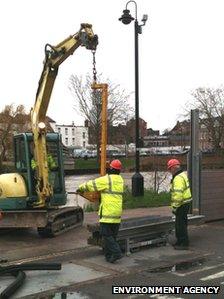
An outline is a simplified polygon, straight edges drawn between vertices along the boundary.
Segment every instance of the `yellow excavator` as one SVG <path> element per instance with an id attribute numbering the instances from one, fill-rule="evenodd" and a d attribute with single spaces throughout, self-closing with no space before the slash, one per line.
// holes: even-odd
<path id="1" fill-rule="evenodd" d="M 0 223 L 0 228 L 7 228 L 36 227 L 40 235 L 44 237 L 53 237 L 77 226 L 82 224 L 83 220 L 83 210 L 79 207 L 66 207 L 67 195 L 65 188 L 62 147 L 61 139 L 59 133 L 46 133 L 46 115 L 52 91 L 60 64 L 68 58 L 79 46 L 83 46 L 89 50 L 95 51 L 98 43 L 98 37 L 93 32 L 92 25 L 84 23 L 78 32 L 55 46 L 48 44 L 45 47 L 45 57 L 44 64 L 37 91 L 35 104 L 31 111 L 31 119 L 32 133 L 22 133 L 14 136 L 15 173 L 4 174 L 0 175 L 0 209 L 2 216 Z M 49 164 L 49 157 L 53 163 Z"/>

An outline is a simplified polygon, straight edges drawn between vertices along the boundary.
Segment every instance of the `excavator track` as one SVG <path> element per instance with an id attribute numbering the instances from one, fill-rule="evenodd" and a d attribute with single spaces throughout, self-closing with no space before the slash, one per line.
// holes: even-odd
<path id="1" fill-rule="evenodd" d="M 48 213 L 48 221 L 46 226 L 44 227 L 40 227 L 38 228 L 38 232 L 41 237 L 47 238 L 54 237 L 74 228 L 82 225 L 84 216 L 83 215 L 83 211 L 81 207 L 69 207 L 65 208 L 61 208 L 56 210 L 49 210 Z"/>

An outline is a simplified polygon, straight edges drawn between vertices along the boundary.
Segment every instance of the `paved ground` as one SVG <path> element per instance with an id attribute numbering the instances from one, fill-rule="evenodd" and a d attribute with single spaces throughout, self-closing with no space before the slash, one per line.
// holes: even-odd
<path id="1" fill-rule="evenodd" d="M 200 226 L 194 226 L 190 228 L 191 246 L 189 251 L 175 251 L 170 245 L 152 248 L 146 248 L 135 253 L 128 257 L 124 257 L 119 263 L 113 264 L 109 264 L 105 262 L 100 250 L 92 246 L 87 252 L 74 251 L 66 255 L 45 257 L 49 261 L 58 261 L 62 262 L 63 267 L 61 271 L 57 272 L 27 272 L 27 276 L 26 283 L 14 298 L 52 298 L 57 294 L 56 298 L 66 298 L 59 295 L 63 292 L 67 293 L 68 298 L 104 299 L 105 298 L 154 298 L 158 299 L 187 298 L 223 298 L 224 270 L 223 235 L 224 229 L 224 220 L 216 223 L 205 224 Z M 182 287 L 179 295 L 169 294 L 153 294 L 141 296 L 137 294 L 116 295 L 112 295 L 112 285 L 117 286 L 175 286 Z M 183 294 L 183 286 L 200 286 L 221 287 L 220 291 L 218 295 L 190 294 Z M 0 291 L 10 280 L 6 277 L 1 283 Z"/>
<path id="2" fill-rule="evenodd" d="M 190 298 L 224 298 L 224 262 L 223 243 L 224 221 L 220 221 L 215 223 L 204 224 L 199 227 L 191 227 L 190 231 L 191 241 L 191 251 L 179 253 L 175 251 L 169 246 L 145 250 L 132 255 L 131 260 L 137 262 L 138 266 L 127 272 L 100 281 L 77 286 L 64 288 L 63 291 L 71 292 L 75 292 L 86 298 L 148 298 L 164 299 L 173 298 L 181 298 L 185 299 Z M 128 295 L 112 295 L 112 285 L 117 286 L 181 286 L 179 295 L 171 294 L 154 294 L 141 296 L 136 294 Z M 219 293 L 207 295 L 203 294 L 188 294 L 189 288 L 183 288 L 188 285 L 193 293 L 201 290 L 192 286 L 201 287 L 206 287 L 215 288 L 220 287 Z M 120 262 L 125 266 L 126 260 Z M 120 269 L 121 265 L 117 265 L 116 269 Z M 139 258 L 140 254 L 142 256 L 141 263 Z M 184 289 L 186 293 L 183 294 Z M 95 295 L 97 292 L 97 297 Z"/>
<path id="3" fill-rule="evenodd" d="M 53 298 L 54 294 L 64 291 L 67 293 L 72 292 L 71 298 L 137 298 L 136 294 L 128 295 L 112 295 L 111 291 L 112 285 L 143 285 L 147 286 L 172 285 L 180 286 L 187 285 L 197 285 L 224 286 L 224 262 L 223 243 L 224 221 L 190 227 L 191 247 L 189 251 L 175 251 L 171 245 L 151 248 L 146 248 L 134 253 L 130 257 L 125 257 L 117 264 L 108 264 L 104 259 L 101 250 L 97 247 L 87 245 L 86 240 L 89 234 L 84 227 L 75 230 L 53 239 L 40 239 L 36 232 L 32 230 L 24 230 L 1 235 L 1 258 L 8 258 L 11 263 L 30 261 L 53 261 L 62 263 L 62 271 L 33 271 L 27 272 L 27 279 L 21 290 L 12 298 Z M 125 218 L 129 215 L 136 216 L 153 215 L 171 215 L 168 208 L 155 208 L 151 209 L 142 209 L 125 211 Z M 183 293 L 179 296 L 155 294 L 144 298 L 193 298 Z M 10 277 L 1 277 L 0 292 L 10 283 Z M 94 222 L 97 218 L 96 213 L 86 214 L 86 222 Z M 199 298 L 207 298 L 198 294 Z M 224 298 L 215 296 L 214 298 Z"/>

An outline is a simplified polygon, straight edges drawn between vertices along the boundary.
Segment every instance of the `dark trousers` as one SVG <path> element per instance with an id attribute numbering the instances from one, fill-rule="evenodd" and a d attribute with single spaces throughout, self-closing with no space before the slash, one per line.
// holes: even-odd
<path id="1" fill-rule="evenodd" d="M 177 240 L 177 245 L 179 245 L 188 246 L 189 244 L 188 232 L 187 227 L 188 222 L 187 215 L 190 207 L 190 203 L 187 203 L 178 208 L 177 208 L 176 212 L 175 229 L 176 236 Z"/>
<path id="2" fill-rule="evenodd" d="M 119 229 L 120 224 L 108 223 L 101 223 L 100 221 L 100 234 L 102 235 L 104 244 L 104 250 L 105 258 L 108 259 L 111 257 L 116 257 L 114 258 L 121 256 L 121 250 L 119 245 L 116 240 L 116 239 Z"/>

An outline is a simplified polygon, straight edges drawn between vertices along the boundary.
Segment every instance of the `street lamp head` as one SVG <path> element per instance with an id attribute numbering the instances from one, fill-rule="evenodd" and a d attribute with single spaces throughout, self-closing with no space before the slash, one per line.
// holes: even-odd
<path id="1" fill-rule="evenodd" d="M 126 25 L 131 23 L 134 19 L 131 15 L 130 12 L 130 10 L 126 9 L 124 11 L 123 9 L 123 14 L 119 19 L 119 21 L 123 21 L 121 22 Z"/>

